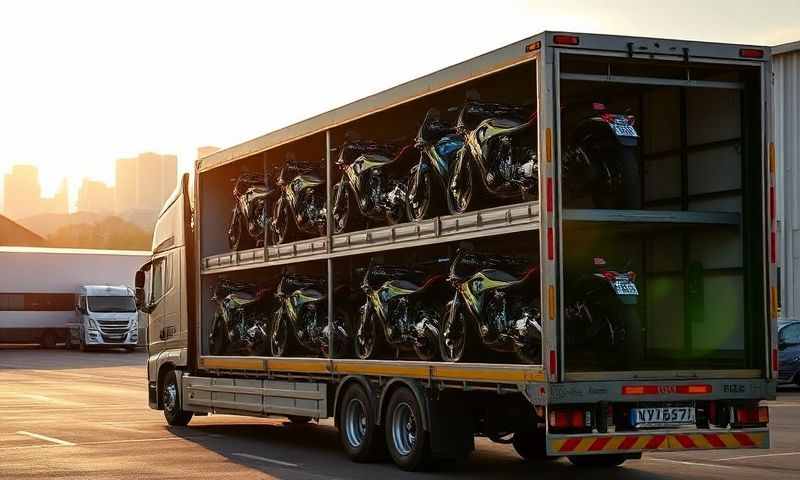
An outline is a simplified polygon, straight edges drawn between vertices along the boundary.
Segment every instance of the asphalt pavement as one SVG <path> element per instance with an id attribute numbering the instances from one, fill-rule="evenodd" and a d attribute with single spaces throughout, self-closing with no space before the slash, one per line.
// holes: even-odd
<path id="1" fill-rule="evenodd" d="M 511 479 L 515 478 L 560 479 L 580 478 L 603 479 L 800 479 L 800 388 L 781 389 L 777 401 L 770 402 L 772 449 L 650 454 L 613 469 L 586 469 L 573 467 L 565 460 L 535 464 L 524 463 L 510 447 L 479 439 L 476 451 L 465 464 L 448 465 L 441 471 L 414 475 L 400 471 L 392 463 L 358 464 L 350 462 L 338 445 L 338 435 L 331 421 L 296 426 L 280 418 L 263 419 L 222 415 L 195 417 L 187 428 L 168 428 L 160 412 L 147 408 L 145 360 L 144 353 L 100 352 L 0 348 L 0 479 L 252 479 L 382 479 L 408 478 Z"/>

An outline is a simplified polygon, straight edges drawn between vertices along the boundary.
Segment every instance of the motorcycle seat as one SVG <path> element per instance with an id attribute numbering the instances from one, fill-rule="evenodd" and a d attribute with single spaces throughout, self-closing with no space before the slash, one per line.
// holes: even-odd
<path id="1" fill-rule="evenodd" d="M 492 269 L 482 271 L 484 275 L 490 279 L 506 283 L 516 282 L 520 279 L 504 271 L 500 270 Z"/>

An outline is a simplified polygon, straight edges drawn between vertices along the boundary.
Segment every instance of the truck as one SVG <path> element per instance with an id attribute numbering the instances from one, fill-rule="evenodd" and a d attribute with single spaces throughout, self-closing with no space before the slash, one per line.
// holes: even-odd
<path id="1" fill-rule="evenodd" d="M 70 324 L 65 341 L 65 348 L 70 349 L 76 346 L 82 351 L 100 348 L 123 348 L 127 351 L 131 352 L 135 350 L 139 340 L 138 310 L 136 306 L 133 290 L 126 285 L 84 285 L 79 288 L 76 298 L 76 321 Z"/>
<path id="2" fill-rule="evenodd" d="M 67 343 L 70 327 L 78 323 L 79 292 L 82 286 L 97 284 L 126 285 L 132 287 L 137 268 L 150 257 L 150 252 L 134 251 L 117 251 L 28 247 L 0 247 L 0 263 L 4 268 L 4 274 L 0 280 L 0 343 L 27 344 L 36 343 L 46 348 L 53 348 L 59 343 Z"/>
<path id="3" fill-rule="evenodd" d="M 187 173 L 157 219 L 152 257 L 136 274 L 136 300 L 148 318 L 148 400 L 171 425 L 187 425 L 193 415 L 225 414 L 286 417 L 293 422 L 332 418 L 346 454 L 357 463 L 379 459 L 385 449 L 402 470 L 422 470 L 441 460 L 464 459 L 474 448 L 476 435 L 509 444 L 529 462 L 566 456 L 576 466 L 616 466 L 645 452 L 770 448 L 769 409 L 761 402 L 775 398 L 777 297 L 774 142 L 770 125 L 771 59 L 769 47 L 566 32 L 544 32 L 197 160 L 193 182 Z M 362 295 L 373 288 L 365 274 L 373 264 L 431 268 L 460 292 L 443 298 L 447 308 L 429 314 L 440 348 L 388 349 L 375 359 L 366 348 L 336 338 L 388 342 L 402 321 L 377 334 Z M 359 163 L 379 180 L 381 168 L 401 162 L 384 150 L 415 154 L 412 166 L 388 179 L 394 193 L 426 176 L 422 189 L 439 188 L 437 212 L 414 219 L 366 219 L 341 229 L 345 216 L 334 208 L 351 165 Z M 267 228 L 248 246 L 240 243 L 244 226 L 276 225 L 284 207 L 263 207 L 247 223 L 236 216 L 243 210 L 231 194 L 231 179 L 263 175 L 257 195 L 267 196 L 274 188 L 306 196 L 326 222 L 321 232 L 295 230 L 289 239 L 283 223 L 276 241 Z M 218 285 L 254 284 L 253 295 L 233 306 L 258 304 L 248 329 L 261 329 L 270 348 L 224 349 L 218 346 L 233 334 L 217 327 L 225 318 Z M 425 131 L 407 148 L 363 147 L 365 139 L 414 138 L 435 112 L 442 116 L 433 123 L 446 141 L 427 151 Z M 524 192 L 489 201 L 492 181 L 505 174 L 536 179 Z M 512 328 L 534 325 L 519 356 L 495 334 L 513 313 Z M 468 252 L 484 253 L 493 260 L 473 265 L 479 274 L 463 276 L 456 266 Z M 479 163 L 491 155 L 496 163 L 525 156 L 525 168 L 500 169 Z M 430 157 L 441 155 L 452 160 L 438 185 Z M 323 350 L 285 347 L 292 333 L 295 346 L 316 334 Z M 524 273 L 508 273 L 497 259 L 512 257 L 525 264 Z M 422 287 L 404 278 L 382 300 Z M 358 161 L 346 159 L 352 144 L 366 149 Z M 297 210 L 296 223 L 315 212 Z M 404 310 L 422 306 L 409 296 Z M 365 213 L 354 200 L 351 216 Z M 477 129 L 466 120 L 472 115 L 480 117 Z"/>

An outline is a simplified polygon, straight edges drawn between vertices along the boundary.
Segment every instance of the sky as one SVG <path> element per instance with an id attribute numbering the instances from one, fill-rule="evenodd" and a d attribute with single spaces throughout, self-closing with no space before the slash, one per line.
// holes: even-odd
<path id="1" fill-rule="evenodd" d="M 500 0 L 306 1 L 155 1 L 143 0 L 89 1 L 3 0 L 0 6 L 0 174 L 6 173 L 12 164 L 25 163 L 39 166 L 44 195 L 53 195 L 62 177 L 68 177 L 73 198 L 83 176 L 114 184 L 114 160 L 146 151 L 178 154 L 180 169 L 191 170 L 199 145 L 229 146 L 545 30 L 559 30 L 771 45 L 800 40 L 800 0 L 739 1 L 689 0 L 620 2 L 595 0 L 506 1 Z"/>

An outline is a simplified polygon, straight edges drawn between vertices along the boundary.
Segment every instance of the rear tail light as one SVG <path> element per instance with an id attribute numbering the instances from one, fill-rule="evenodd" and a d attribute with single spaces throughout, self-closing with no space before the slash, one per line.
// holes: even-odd
<path id="1" fill-rule="evenodd" d="M 554 409 L 549 412 L 549 423 L 552 428 L 563 429 L 580 429 L 587 428 L 592 426 L 592 420 L 591 411 L 580 408 L 574 408 L 570 409 Z"/>
<path id="2" fill-rule="evenodd" d="M 745 48 L 739 50 L 739 55 L 744 58 L 763 58 L 764 54 L 764 51 L 760 49 L 753 49 Z"/>
<path id="3" fill-rule="evenodd" d="M 740 426 L 747 425 L 754 425 L 767 424 L 769 421 L 769 411 L 767 406 L 750 406 L 748 407 L 734 407 L 735 415 L 735 423 Z"/>
<path id="4" fill-rule="evenodd" d="M 562 34 L 558 35 L 554 35 L 553 42 L 558 45 L 569 45 L 574 46 L 579 45 L 579 37 L 572 35 L 567 35 Z"/>

